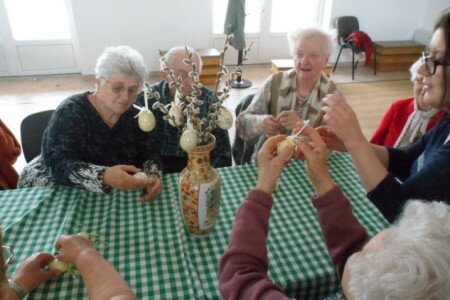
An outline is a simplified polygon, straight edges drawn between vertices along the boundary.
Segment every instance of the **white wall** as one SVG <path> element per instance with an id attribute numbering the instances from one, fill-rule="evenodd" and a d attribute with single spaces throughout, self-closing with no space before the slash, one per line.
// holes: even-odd
<path id="1" fill-rule="evenodd" d="M 158 49 L 166 50 L 173 46 L 188 44 L 195 48 L 209 48 L 210 38 L 210 13 L 209 0 L 166 0 L 162 1 L 158 0 L 72 0 L 73 15 L 78 42 L 78 46 L 80 61 L 80 67 L 82 74 L 93 74 L 96 60 L 106 46 L 125 44 L 134 48 L 140 52 L 151 70 L 159 70 L 159 58 Z"/>
<path id="2" fill-rule="evenodd" d="M 129 45 L 142 53 L 146 62 L 152 71 L 159 70 L 158 49 L 167 49 L 173 46 L 187 44 L 195 48 L 208 48 L 212 46 L 212 40 L 210 36 L 211 18 L 210 0 L 94 0 L 72 0 L 73 16 L 78 43 L 80 62 L 80 68 L 83 74 L 93 74 L 96 59 L 102 52 L 106 46 L 125 44 Z M 437 17 L 442 10 L 450 5 L 447 0 L 333 0 L 331 16 L 332 22 L 337 16 L 350 15 L 357 16 L 360 22 L 360 28 L 369 34 L 373 40 L 392 40 L 411 39 L 416 28 L 426 28 L 431 29 Z M 341 59 L 349 61 L 349 53 L 344 53 Z M 333 62 L 337 54 L 336 50 L 329 59 Z"/>

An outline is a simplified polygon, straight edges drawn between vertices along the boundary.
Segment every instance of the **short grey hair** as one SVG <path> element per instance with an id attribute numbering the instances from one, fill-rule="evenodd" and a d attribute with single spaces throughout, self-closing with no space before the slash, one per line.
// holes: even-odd
<path id="1" fill-rule="evenodd" d="M 377 252 L 351 258 L 347 263 L 350 271 L 349 292 L 357 299 L 450 299 L 450 206 L 443 202 L 425 202 L 414 200 L 407 203 L 403 213 L 398 222 L 391 227 L 391 232 L 387 235 L 383 245 Z"/>
<path id="2" fill-rule="evenodd" d="M 420 58 L 413 64 L 412 64 L 409 70 L 410 72 L 411 77 L 411 81 L 414 82 L 418 74 L 418 70 L 422 63 L 423 63 L 422 58 Z"/>
<path id="3" fill-rule="evenodd" d="M 188 58 L 186 51 L 186 47 L 189 52 L 193 54 L 193 61 L 197 60 L 198 62 L 198 69 L 201 73 L 202 67 L 202 61 L 201 57 L 197 51 L 191 47 L 189 46 L 178 46 L 170 49 L 164 56 L 164 58 L 166 62 L 169 69 L 173 69 L 175 61 L 179 60 L 181 56 L 183 58 Z M 161 60 L 161 71 L 165 66 L 164 64 Z"/>
<path id="4" fill-rule="evenodd" d="M 307 28 L 298 28 L 288 33 L 287 36 L 288 41 L 292 56 L 294 56 L 295 49 L 298 43 L 305 40 L 310 38 L 319 37 L 323 39 L 324 50 L 327 56 L 331 55 L 332 49 L 332 39 L 331 35 L 327 33 L 323 30 L 317 27 L 311 27 Z"/>
<path id="5" fill-rule="evenodd" d="M 135 75 L 138 77 L 140 86 L 142 86 L 143 82 L 147 79 L 148 75 L 147 67 L 142 56 L 139 52 L 128 46 L 117 46 L 113 47 L 107 47 L 105 50 L 97 60 L 95 71 L 96 77 L 97 77 L 103 80 L 107 80 L 114 74 L 120 74 Z"/>

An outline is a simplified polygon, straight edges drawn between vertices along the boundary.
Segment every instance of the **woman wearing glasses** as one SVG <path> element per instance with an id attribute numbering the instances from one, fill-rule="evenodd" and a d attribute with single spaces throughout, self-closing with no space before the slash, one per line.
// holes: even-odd
<path id="1" fill-rule="evenodd" d="M 443 200 L 450 203 L 450 117 L 448 113 L 450 106 L 450 9 L 447 9 L 435 25 L 435 30 L 431 43 L 431 54 L 425 58 L 419 69 L 419 73 L 424 77 L 423 100 L 426 105 L 439 109 L 444 109 L 447 113 L 439 123 L 419 140 L 409 147 L 402 149 L 396 149 L 370 144 L 365 138 L 361 130 L 355 113 L 347 102 L 340 95 L 329 95 L 324 100 L 327 106 L 322 107 L 325 114 L 324 118 L 329 126 L 320 129 L 321 134 L 329 148 L 341 151 L 348 151 L 352 157 L 357 171 L 367 192 L 370 199 L 391 223 L 395 220 L 406 200 L 416 198 L 432 200 Z"/>
<path id="2" fill-rule="evenodd" d="M 146 193 L 141 200 L 147 202 L 156 198 L 161 192 L 161 169 L 158 152 L 153 143 L 151 133 L 145 133 L 138 128 L 138 123 L 134 116 L 138 112 L 131 107 L 147 76 L 147 69 L 142 57 L 136 50 L 126 46 L 108 47 L 97 60 L 96 69 L 95 92 L 89 92 L 73 95 L 63 101 L 55 111 L 43 136 L 42 154 L 27 165 L 19 178 L 19 187 L 43 186 L 55 183 L 65 185 L 80 187 L 93 192 L 106 192 L 113 188 L 128 190 L 137 190 L 146 189 Z M 148 178 L 139 178 L 132 176 L 141 170 L 146 174 Z"/>

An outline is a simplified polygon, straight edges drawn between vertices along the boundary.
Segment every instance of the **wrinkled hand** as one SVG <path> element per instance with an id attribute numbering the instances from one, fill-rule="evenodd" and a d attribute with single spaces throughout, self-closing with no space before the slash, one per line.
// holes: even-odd
<path id="1" fill-rule="evenodd" d="M 283 135 L 279 135 L 274 137 L 269 138 L 263 145 L 261 149 L 259 150 L 257 158 L 258 164 L 258 179 L 257 183 L 256 188 L 265 192 L 269 194 L 272 194 L 276 186 L 278 178 L 281 174 L 284 167 L 289 160 L 292 154 L 293 146 L 287 146 L 280 151 L 280 153 L 277 153 L 277 144 L 282 141 L 287 137 Z"/>
<path id="2" fill-rule="evenodd" d="M 346 146 L 345 145 L 337 136 L 331 127 L 327 126 L 320 126 L 316 128 L 316 129 L 319 134 L 326 145 L 329 149 L 341 152 L 347 152 Z"/>
<path id="3" fill-rule="evenodd" d="M 144 179 L 140 179 L 133 176 L 133 175 L 141 170 L 131 165 L 115 165 L 117 166 L 108 167 L 105 171 L 103 180 L 105 185 L 110 187 L 119 189 L 124 190 L 138 190 L 146 188 L 146 187 L 154 184 L 153 180 L 148 178 Z"/>
<path id="4" fill-rule="evenodd" d="M 46 266 L 56 258 L 50 254 L 46 253 L 37 253 L 27 259 L 22 263 L 19 266 L 13 275 L 12 280 L 22 287 L 27 294 L 37 288 L 42 283 L 51 279 L 57 278 L 61 274 L 55 270 L 51 271 L 42 269 Z"/>
<path id="5" fill-rule="evenodd" d="M 276 120 L 287 130 L 291 130 L 295 127 L 297 123 L 300 119 L 298 116 L 297 112 L 293 111 L 294 110 L 290 110 L 288 111 L 283 111 L 278 114 Z"/>
<path id="6" fill-rule="evenodd" d="M 355 113 L 354 111 L 345 99 L 340 93 L 336 93 L 332 94 L 328 94 L 323 100 L 324 104 L 325 104 L 322 108 L 325 114 L 324 116 L 324 120 L 333 130 L 338 138 L 345 144 L 352 142 L 358 141 L 361 137 L 365 138 L 364 137 Z"/>
<path id="7" fill-rule="evenodd" d="M 276 135 L 280 133 L 280 132 L 283 128 L 282 126 L 273 115 L 269 115 L 265 117 L 261 123 L 261 127 L 263 131 L 268 137 Z"/>
<path id="8" fill-rule="evenodd" d="M 91 251 L 96 251 L 93 245 L 93 242 L 87 238 L 83 236 L 78 234 L 79 235 L 61 235 L 58 239 L 55 244 L 55 249 L 59 250 L 59 254 L 57 258 L 69 264 L 77 266 L 77 261 L 80 256 L 84 253 Z"/>
<path id="9" fill-rule="evenodd" d="M 147 203 L 150 202 L 155 199 L 159 196 L 162 190 L 163 185 L 161 179 L 156 175 L 152 174 L 147 177 L 151 180 L 151 182 L 146 188 L 147 193 L 141 198 L 141 202 Z"/>
<path id="10" fill-rule="evenodd" d="M 301 135 L 307 136 L 307 141 L 299 140 L 297 143 L 296 157 L 300 151 L 301 152 L 306 162 L 306 167 L 307 173 L 312 183 L 316 190 L 317 195 L 321 195 L 327 192 L 333 188 L 334 184 L 331 178 L 327 164 L 327 155 L 328 153 L 326 145 L 317 131 L 313 128 L 309 126 L 306 126 Z"/>

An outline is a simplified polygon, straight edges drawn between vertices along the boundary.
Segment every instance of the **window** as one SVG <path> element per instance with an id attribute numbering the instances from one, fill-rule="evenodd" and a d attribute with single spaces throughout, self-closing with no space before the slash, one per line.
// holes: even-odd
<path id="1" fill-rule="evenodd" d="M 264 0 L 246 0 L 245 7 L 246 14 L 245 23 L 245 33 L 256 33 L 260 31 L 260 22 L 261 14 L 260 14 L 263 3 Z M 213 34 L 219 34 L 224 33 L 224 24 L 228 5 L 228 1 L 222 0 L 213 0 Z"/>
<path id="2" fill-rule="evenodd" d="M 66 39 L 70 39 L 71 37 L 68 21 L 66 5 L 64 0 L 5 0 L 6 11 L 7 11 L 14 40 L 43 40 Z"/>

